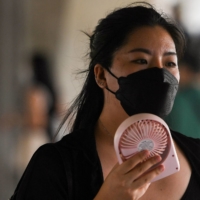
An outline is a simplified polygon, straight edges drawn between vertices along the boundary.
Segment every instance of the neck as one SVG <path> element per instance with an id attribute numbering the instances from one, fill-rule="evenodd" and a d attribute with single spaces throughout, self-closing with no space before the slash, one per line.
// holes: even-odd
<path id="1" fill-rule="evenodd" d="M 104 97 L 105 99 L 103 108 L 98 120 L 97 125 L 99 131 L 104 135 L 111 135 L 113 138 L 114 136 L 116 131 L 119 126 L 128 116 L 127 114 L 122 107 L 118 99 L 111 93 L 105 89 L 104 90 Z"/>
<path id="2" fill-rule="evenodd" d="M 114 137 L 115 132 L 111 130 L 113 129 L 110 127 L 109 126 L 109 125 L 105 123 L 105 124 L 100 120 L 102 119 L 99 119 L 96 125 L 95 130 L 96 139 L 97 139 L 103 142 L 110 143 L 112 145 L 113 145 Z"/>

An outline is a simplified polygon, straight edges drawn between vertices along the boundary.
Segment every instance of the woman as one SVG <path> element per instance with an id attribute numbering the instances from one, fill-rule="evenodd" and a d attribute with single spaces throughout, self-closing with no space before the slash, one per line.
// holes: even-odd
<path id="1" fill-rule="evenodd" d="M 181 167 L 180 171 L 172 175 L 150 184 L 151 180 L 160 174 L 165 169 L 162 164 L 144 175 L 141 175 L 162 159 L 158 156 L 147 159 L 149 151 L 141 151 L 126 161 L 119 165 L 116 156 L 113 145 L 113 137 L 118 126 L 130 115 L 142 112 L 149 112 L 162 117 L 170 112 L 176 92 L 179 79 L 178 60 L 184 50 L 184 37 L 178 27 L 160 14 L 150 5 L 146 3 L 135 3 L 128 7 L 116 10 L 100 21 L 90 38 L 90 55 L 91 61 L 89 67 L 86 71 L 86 79 L 81 92 L 74 102 L 65 118 L 71 125 L 71 133 L 55 144 L 46 144 L 35 153 L 26 170 L 16 190 L 14 199 L 64 199 L 111 199 L 116 200 L 155 199 L 195 199 L 200 190 L 200 186 L 197 184 L 200 179 L 199 169 L 200 165 L 200 160 L 198 156 L 200 152 L 200 141 L 188 138 L 178 133 L 172 132 L 173 137 Z M 167 78 L 167 85 L 172 89 L 160 91 L 159 96 L 154 97 L 149 91 L 156 92 L 155 87 L 164 86 L 162 77 Z M 143 95 L 145 101 L 139 101 L 134 97 Z M 132 79 L 138 79 L 133 87 Z M 151 85 L 155 78 L 157 84 Z M 161 96 L 166 98 L 159 98 Z"/>

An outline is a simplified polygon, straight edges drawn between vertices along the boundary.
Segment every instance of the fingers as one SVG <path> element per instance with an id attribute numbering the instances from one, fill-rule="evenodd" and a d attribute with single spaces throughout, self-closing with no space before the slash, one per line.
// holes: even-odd
<path id="1" fill-rule="evenodd" d="M 141 162 L 138 164 L 127 173 L 125 174 L 126 178 L 129 182 L 130 183 L 131 183 L 137 179 L 142 175 L 145 173 L 147 173 L 151 168 L 152 167 L 159 163 L 161 160 L 161 158 L 158 154 L 157 156 L 152 157 L 143 162 Z"/>
<path id="2" fill-rule="evenodd" d="M 109 195 L 117 197 L 119 199 L 125 199 L 124 197 L 125 196 L 129 197 L 127 199 L 138 199 L 145 193 L 149 186 L 152 179 L 153 179 L 157 176 L 164 170 L 164 166 L 160 165 L 161 157 L 159 156 L 149 157 L 149 151 L 145 150 L 136 154 L 121 164 L 117 163 L 109 174 L 104 182 L 103 186 L 100 191 L 101 191 L 101 194 L 109 192 Z M 114 193 L 112 193 L 109 191 L 114 191 Z M 110 198 L 108 199 L 112 199 L 114 198 Z"/>
<path id="3" fill-rule="evenodd" d="M 143 151 L 142 151 L 136 154 L 127 160 L 125 160 L 121 167 L 122 169 L 122 173 L 126 174 L 127 173 L 131 170 L 137 165 L 145 160 L 146 160 L 150 153 L 148 152 L 150 151 L 145 150 Z"/>
<path id="4" fill-rule="evenodd" d="M 162 165 L 160 165 L 158 166 L 152 170 L 146 173 L 139 178 L 132 182 L 132 186 L 133 188 L 137 188 L 141 187 L 150 182 L 157 176 L 162 172 L 164 171 L 164 166 Z"/>

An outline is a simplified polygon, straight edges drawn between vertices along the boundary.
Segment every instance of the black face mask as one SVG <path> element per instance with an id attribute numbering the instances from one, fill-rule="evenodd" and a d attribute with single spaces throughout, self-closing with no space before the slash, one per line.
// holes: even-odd
<path id="1" fill-rule="evenodd" d="M 154 114 L 160 117 L 164 117 L 168 115 L 172 109 L 174 101 L 178 88 L 178 81 L 168 70 L 155 67 L 144 70 L 139 71 L 131 74 L 126 77 L 122 77 L 118 78 L 109 70 L 108 70 L 111 75 L 118 79 L 119 88 L 115 93 L 108 88 L 106 89 L 115 94 L 116 98 L 120 101 L 123 108 L 129 116 L 136 114 L 143 113 L 149 113 Z"/>

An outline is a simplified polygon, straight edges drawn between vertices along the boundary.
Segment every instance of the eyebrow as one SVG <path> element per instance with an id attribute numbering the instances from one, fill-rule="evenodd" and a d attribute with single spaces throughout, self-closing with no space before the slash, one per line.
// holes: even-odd
<path id="1" fill-rule="evenodd" d="M 135 48 L 137 49 L 133 49 L 128 52 L 128 53 L 141 52 L 151 55 L 152 54 L 150 50 L 143 48 Z M 168 51 L 170 52 L 166 52 L 165 51 L 164 56 L 168 56 L 173 55 L 177 56 L 177 53 L 172 51 Z"/>

